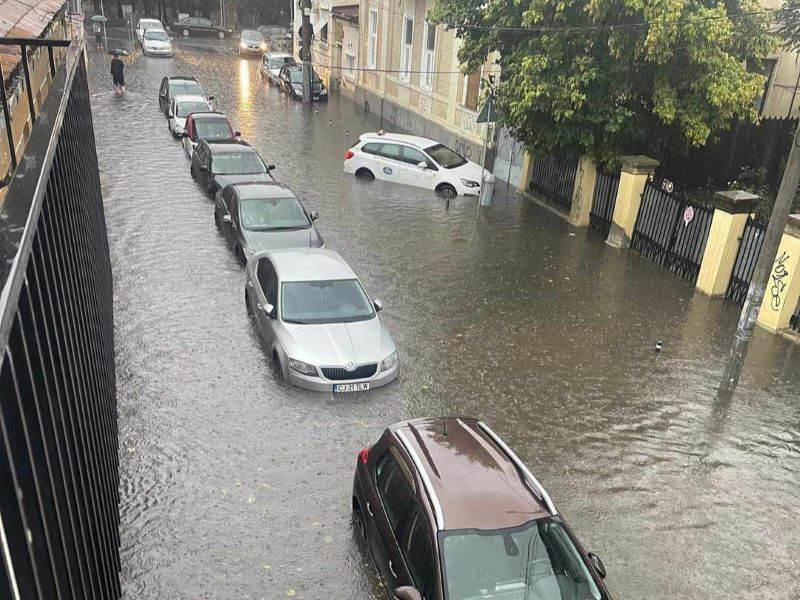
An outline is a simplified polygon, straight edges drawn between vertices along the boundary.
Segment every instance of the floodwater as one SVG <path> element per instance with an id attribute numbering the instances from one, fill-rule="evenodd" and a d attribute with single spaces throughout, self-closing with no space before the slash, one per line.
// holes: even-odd
<path id="1" fill-rule="evenodd" d="M 476 199 L 443 200 L 426 191 L 376 182 L 363 184 L 341 172 L 343 151 L 362 133 L 380 125 L 348 100 L 335 98 L 309 113 L 260 81 L 256 61 L 218 53 L 185 53 L 170 59 L 137 58 L 126 67 L 128 91 L 122 100 L 112 96 L 107 57 L 90 51 L 92 100 L 115 279 L 115 316 L 121 468 L 122 581 L 127 599 L 380 598 L 372 567 L 355 541 L 350 520 L 351 478 L 357 451 L 376 440 L 385 426 L 400 419 L 446 413 L 473 415 L 490 423 L 530 466 L 586 546 L 602 556 L 615 599 L 800 599 L 800 393 L 800 347 L 757 330 L 739 389 L 731 400 L 717 394 L 724 358 L 739 313 L 735 307 L 695 294 L 687 283 L 641 257 L 609 248 L 594 232 L 576 229 L 546 210 L 499 188 L 495 203 L 478 217 Z M 276 379 L 244 308 L 242 270 L 215 230 L 212 206 L 191 179 L 184 150 L 171 137 L 157 106 L 157 84 L 165 74 L 195 74 L 236 126 L 320 218 L 318 225 L 328 244 L 342 254 L 386 308 L 381 315 L 399 346 L 403 369 L 400 382 L 365 394 L 337 397 L 288 388 Z M 656 339 L 664 340 L 663 352 L 653 352 Z"/>

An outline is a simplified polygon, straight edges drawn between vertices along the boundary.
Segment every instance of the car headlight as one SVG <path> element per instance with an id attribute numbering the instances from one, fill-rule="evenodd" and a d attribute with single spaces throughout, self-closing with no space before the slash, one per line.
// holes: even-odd
<path id="1" fill-rule="evenodd" d="M 469 188 L 473 188 L 480 187 L 480 183 L 473 180 L 465 179 L 460 179 L 460 180 L 464 186 L 468 187 Z"/>
<path id="2" fill-rule="evenodd" d="M 243 41 L 240 42 L 240 47 L 242 48 L 246 48 L 246 43 Z"/>
<path id="3" fill-rule="evenodd" d="M 317 376 L 317 372 L 316 368 L 312 365 L 295 359 L 289 358 L 288 363 L 290 369 L 302 374 L 310 376 Z"/>
<path id="4" fill-rule="evenodd" d="M 267 48 L 266 42 L 262 42 L 260 46 L 262 50 L 266 50 Z"/>
<path id="5" fill-rule="evenodd" d="M 385 371 L 391 369 L 398 361 L 398 356 L 396 350 L 387 357 L 380 362 L 381 371 Z"/>

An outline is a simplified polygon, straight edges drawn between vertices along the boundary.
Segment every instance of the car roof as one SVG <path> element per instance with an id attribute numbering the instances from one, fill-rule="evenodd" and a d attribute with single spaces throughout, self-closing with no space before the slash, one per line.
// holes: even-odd
<path id="1" fill-rule="evenodd" d="M 161 25 L 161 21 L 159 19 L 151 18 L 143 18 L 138 20 L 139 24 L 151 23 L 155 23 Z"/>
<path id="2" fill-rule="evenodd" d="M 202 140 L 202 143 L 207 144 L 213 153 L 219 153 L 232 152 L 246 150 L 250 150 L 256 152 L 247 141 L 234 138 L 226 138 L 228 139 L 206 140 Z"/>
<path id="3" fill-rule="evenodd" d="M 442 143 L 435 140 L 418 136 L 403 134 L 388 133 L 380 134 L 376 132 L 369 132 L 361 135 L 359 139 L 363 142 L 397 142 L 406 143 L 424 149 Z"/>
<path id="4" fill-rule="evenodd" d="M 272 250 L 260 253 L 256 256 L 267 256 L 272 263 L 281 281 L 312 281 L 358 279 L 356 275 L 340 255 L 333 250 L 316 248 L 293 248 L 289 249 Z"/>
<path id="5" fill-rule="evenodd" d="M 412 461 L 418 470 L 425 470 L 421 478 L 428 481 L 434 493 L 426 492 L 432 504 L 440 506 L 442 522 L 439 528 L 448 530 L 459 529 L 474 529 L 489 530 L 520 526 L 532 520 L 550 515 L 546 491 L 540 498 L 515 461 L 489 434 L 485 425 L 472 418 L 447 417 L 411 420 L 395 424 L 388 429 L 394 433 L 402 435 L 403 447 L 408 442 L 413 452 Z"/>
<path id="6" fill-rule="evenodd" d="M 227 118 L 224 113 L 217 111 L 196 111 L 198 112 L 193 112 L 188 115 L 187 118 L 191 118 L 195 121 L 204 119 L 217 118 L 223 119 L 227 121 Z"/>
<path id="7" fill-rule="evenodd" d="M 281 198 L 285 198 L 290 197 L 297 198 L 296 194 L 285 184 L 281 182 L 246 182 L 242 183 L 230 184 L 228 187 L 234 188 L 237 192 L 240 199 Z"/>
<path id="8" fill-rule="evenodd" d="M 166 76 L 166 79 L 171 82 L 176 81 L 174 82 L 189 81 L 194 82 L 199 84 L 197 78 L 193 76 Z"/>
<path id="9" fill-rule="evenodd" d="M 264 55 L 268 58 L 293 58 L 293 57 L 290 53 L 280 52 L 271 52 Z"/>
<path id="10" fill-rule="evenodd" d="M 207 99 L 202 96 L 198 95 L 185 95 L 179 94 L 181 95 L 176 95 L 172 97 L 176 103 L 187 102 L 198 102 L 207 103 Z"/>

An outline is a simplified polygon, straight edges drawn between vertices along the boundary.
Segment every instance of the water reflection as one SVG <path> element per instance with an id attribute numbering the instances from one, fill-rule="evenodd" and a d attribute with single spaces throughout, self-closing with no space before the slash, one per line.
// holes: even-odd
<path id="1" fill-rule="evenodd" d="M 251 94 L 250 75 L 251 61 L 241 58 L 239 60 L 239 93 L 240 105 L 243 110 L 249 110 L 251 107 Z"/>

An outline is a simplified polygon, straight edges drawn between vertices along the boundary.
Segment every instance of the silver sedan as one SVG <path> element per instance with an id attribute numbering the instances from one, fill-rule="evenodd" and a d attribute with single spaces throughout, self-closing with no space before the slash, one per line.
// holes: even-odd
<path id="1" fill-rule="evenodd" d="M 333 392 L 363 391 L 385 385 L 396 379 L 399 373 L 399 361 L 393 339 L 376 314 L 383 308 L 379 300 L 371 301 L 354 273 L 338 253 L 327 249 L 302 248 L 258 252 L 247 261 L 245 297 L 246 306 L 285 381 L 310 390 Z"/>

